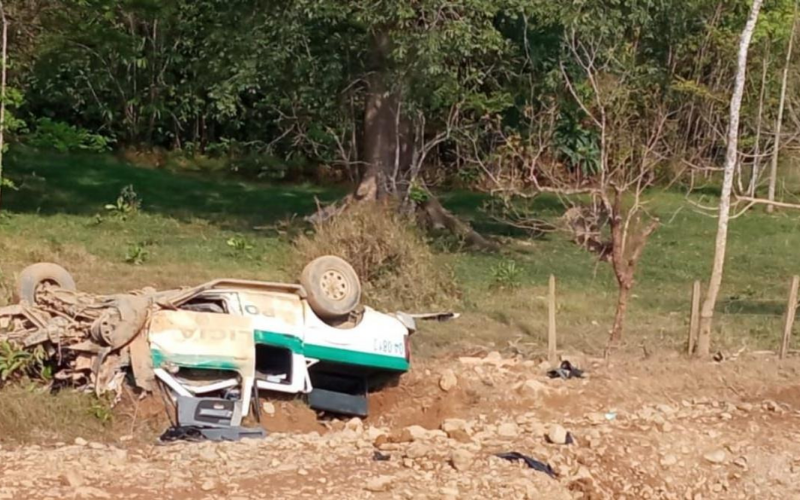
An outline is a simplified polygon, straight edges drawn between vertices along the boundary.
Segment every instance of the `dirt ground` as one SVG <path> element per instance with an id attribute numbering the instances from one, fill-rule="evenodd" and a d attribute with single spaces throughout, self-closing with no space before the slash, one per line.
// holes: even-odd
<path id="1" fill-rule="evenodd" d="M 270 400 L 264 426 L 272 431 L 266 439 L 227 443 L 138 444 L 126 437 L 115 443 L 98 443 L 90 435 L 72 442 L 0 448 L 0 499 L 114 498 L 239 499 L 325 498 L 330 499 L 552 499 L 783 499 L 800 497 L 800 358 L 779 363 L 771 354 L 748 353 L 720 362 L 689 362 L 680 357 L 645 358 L 620 355 L 609 363 L 579 355 L 567 357 L 588 372 L 586 379 L 552 380 L 545 377 L 546 366 L 537 360 L 510 359 L 493 353 L 474 357 L 443 359 L 417 364 L 399 385 L 370 396 L 371 417 L 363 421 L 319 420 L 298 401 Z M 493 456 L 498 453 L 515 451 L 552 466 L 556 477 Z M 560 445 L 568 431 L 574 443 Z"/>

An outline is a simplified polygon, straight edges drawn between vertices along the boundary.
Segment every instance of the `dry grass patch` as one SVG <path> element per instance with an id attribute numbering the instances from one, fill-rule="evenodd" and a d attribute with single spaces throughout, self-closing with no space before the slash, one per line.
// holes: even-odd
<path id="1" fill-rule="evenodd" d="M 351 263 L 361 279 L 365 298 L 368 303 L 378 306 L 434 309 L 452 304 L 459 296 L 452 272 L 437 259 L 412 219 L 399 214 L 392 206 L 374 203 L 362 203 L 351 207 L 342 214 L 316 226 L 313 234 L 301 236 L 296 240 L 293 264 L 297 276 L 304 265 L 314 258 L 325 255 L 336 255 Z"/>
<path id="2" fill-rule="evenodd" d="M 111 436 L 111 411 L 105 403 L 91 395 L 68 390 L 52 393 L 41 386 L 20 384 L 10 384 L 0 389 L 0 441 L 21 443 L 30 442 L 57 441 L 70 442 L 79 437 L 95 441 L 108 440 Z"/>

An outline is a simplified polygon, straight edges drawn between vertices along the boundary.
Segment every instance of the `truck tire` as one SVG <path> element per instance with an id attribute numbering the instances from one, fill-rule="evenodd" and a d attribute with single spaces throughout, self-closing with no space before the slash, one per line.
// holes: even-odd
<path id="1" fill-rule="evenodd" d="M 361 297 L 361 285 L 357 274 L 351 265 L 341 258 L 329 255 L 315 259 L 305 266 L 301 274 L 300 283 L 306 290 L 308 303 L 317 316 L 323 319 L 333 319 L 340 318 L 349 314 L 359 305 Z"/>
<path id="2" fill-rule="evenodd" d="M 76 291 L 76 284 L 69 272 L 59 265 L 51 263 L 38 263 L 26 267 L 20 274 L 18 279 L 17 288 L 18 298 L 32 304 L 36 304 L 36 293 L 40 286 L 44 284 L 52 284 L 64 289 Z"/>

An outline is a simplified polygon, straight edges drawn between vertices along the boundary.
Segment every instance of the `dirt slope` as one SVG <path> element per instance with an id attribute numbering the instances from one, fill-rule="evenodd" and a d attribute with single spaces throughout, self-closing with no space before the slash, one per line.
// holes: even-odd
<path id="1" fill-rule="evenodd" d="M 571 358 L 590 372 L 584 380 L 548 380 L 538 362 L 490 356 L 443 360 L 418 367 L 398 385 L 372 397 L 372 416 L 368 421 L 312 423 L 297 402 L 274 401 L 275 414 L 265 418 L 267 428 L 286 429 L 298 421 L 303 432 L 273 432 L 266 440 L 235 443 L 184 443 L 165 446 L 93 443 L 90 436 L 76 442 L 0 449 L 0 498 L 200 498 L 452 499 L 505 498 L 679 499 L 800 498 L 800 362 L 793 360 L 780 365 L 771 357 L 752 355 L 721 363 L 693 363 L 678 359 L 616 359 L 611 365 L 577 356 Z M 492 456 L 497 452 L 518 451 L 552 465 L 558 478 Z M 574 436 L 574 445 L 550 444 L 548 434 L 559 440 L 564 436 L 559 426 Z M 374 461 L 376 450 L 389 459 Z"/>

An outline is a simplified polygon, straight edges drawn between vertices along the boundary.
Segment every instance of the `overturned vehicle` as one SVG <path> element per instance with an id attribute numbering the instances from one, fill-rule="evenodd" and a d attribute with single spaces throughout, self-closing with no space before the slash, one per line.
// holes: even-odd
<path id="1" fill-rule="evenodd" d="M 204 397 L 230 403 L 231 411 L 223 412 L 229 425 L 237 425 L 253 408 L 258 413 L 258 391 L 306 395 L 311 408 L 335 413 L 367 416 L 367 392 L 398 378 L 410 368 L 409 336 L 415 331 L 415 316 L 403 313 L 385 314 L 360 304 L 361 288 L 357 274 L 348 263 L 337 257 L 325 256 L 308 263 L 298 285 L 221 278 L 192 288 L 158 291 L 150 288 L 123 294 L 99 296 L 77 291 L 74 280 L 64 268 L 50 263 L 35 264 L 20 272 L 17 289 L 19 304 L 0 309 L 0 341 L 20 350 L 37 351 L 51 363 L 57 384 L 90 388 L 98 393 L 120 390 L 129 373 L 134 384 L 144 391 L 164 390 L 174 403 Z"/>

